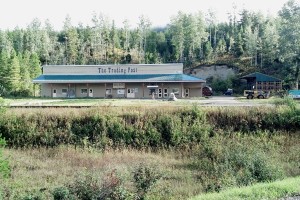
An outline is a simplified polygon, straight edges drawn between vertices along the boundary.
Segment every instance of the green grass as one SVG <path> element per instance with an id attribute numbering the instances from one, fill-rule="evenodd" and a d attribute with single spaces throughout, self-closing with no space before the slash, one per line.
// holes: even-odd
<path id="1" fill-rule="evenodd" d="M 55 187 L 71 184 L 77 177 L 86 174 L 92 174 L 94 178 L 99 179 L 115 170 L 124 183 L 131 185 L 130 174 L 134 168 L 143 164 L 152 166 L 165 176 L 155 186 L 148 195 L 153 199 L 157 199 L 160 195 L 162 191 L 168 191 L 166 199 L 176 198 L 183 199 L 198 194 L 202 191 L 202 187 L 195 185 L 196 179 L 191 171 L 183 166 L 187 166 L 188 160 L 184 158 L 178 158 L 178 152 L 169 152 L 151 153 L 144 151 L 140 151 L 127 149 L 121 150 L 111 150 L 104 152 L 98 151 L 95 149 L 77 149 L 65 147 L 50 149 L 24 149 L 20 150 L 12 149 L 6 149 L 3 154 L 9 159 L 12 172 L 10 178 L 0 182 L 0 194 L 2 185 L 11 197 L 8 199 L 19 199 L 20 196 L 30 193 L 36 193 L 42 189 L 44 199 L 51 199 L 51 193 Z"/>
<path id="2" fill-rule="evenodd" d="M 277 199 L 285 197 L 293 196 L 300 193 L 300 176 L 297 177 L 284 179 L 284 180 L 267 183 L 259 183 L 252 186 L 237 188 L 233 188 L 223 191 L 219 193 L 210 193 L 197 196 L 190 199 L 191 200 L 226 200 L 245 199 L 252 200 L 261 199 Z"/>
<path id="3" fill-rule="evenodd" d="M 30 105 L 34 106 L 37 105 L 42 106 L 40 105 L 51 106 L 109 106 L 118 107 L 123 106 L 121 107 L 128 106 L 185 106 L 193 104 L 202 104 L 201 100 L 204 100 L 205 98 L 180 99 L 176 101 L 169 101 L 166 99 L 154 99 L 156 100 L 148 99 L 91 99 L 85 98 L 75 99 L 43 98 L 17 98 L 15 99 L 4 99 L 4 105 L 16 105 L 25 106 Z"/>

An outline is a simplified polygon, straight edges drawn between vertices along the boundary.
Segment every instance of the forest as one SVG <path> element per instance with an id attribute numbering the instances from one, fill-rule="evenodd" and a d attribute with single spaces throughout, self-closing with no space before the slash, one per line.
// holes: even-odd
<path id="1" fill-rule="evenodd" d="M 289 0 L 281 9 L 276 16 L 271 16 L 245 9 L 240 10 L 235 8 L 233 12 L 228 14 L 228 22 L 219 22 L 214 12 L 210 10 L 206 13 L 187 13 L 179 12 L 173 16 L 165 27 L 153 27 L 150 20 L 145 16 L 140 16 L 138 25 L 131 25 L 128 20 L 123 21 L 123 27 L 116 27 L 115 22 L 108 17 L 102 14 L 93 13 L 91 20 L 93 26 L 88 26 L 83 24 L 73 25 L 71 17 L 67 16 L 64 21 L 64 27 L 58 31 L 53 28 L 50 21 L 42 22 L 38 19 L 34 19 L 26 28 L 16 28 L 12 30 L 0 30 L 0 96 L 31 96 L 35 95 L 32 79 L 41 74 L 41 66 L 50 64 L 57 65 L 113 64 L 142 63 L 184 63 L 184 68 L 190 68 L 205 64 L 225 64 L 238 69 L 240 74 L 258 71 L 283 79 L 287 88 L 298 88 L 299 76 L 300 46 L 300 5 L 294 0 Z"/>

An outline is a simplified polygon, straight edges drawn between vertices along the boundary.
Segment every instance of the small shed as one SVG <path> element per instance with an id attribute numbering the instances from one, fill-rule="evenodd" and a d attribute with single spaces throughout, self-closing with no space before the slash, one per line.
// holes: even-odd
<path id="1" fill-rule="evenodd" d="M 262 73 L 256 72 L 255 72 L 248 75 L 241 77 L 241 79 L 246 79 L 247 83 L 247 89 L 253 89 L 267 91 L 275 91 L 282 90 L 282 80 L 278 78 L 273 77 Z"/>

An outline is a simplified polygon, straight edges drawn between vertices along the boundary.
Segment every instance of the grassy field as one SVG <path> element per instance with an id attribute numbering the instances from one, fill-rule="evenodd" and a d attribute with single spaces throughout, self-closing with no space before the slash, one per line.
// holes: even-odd
<path id="1" fill-rule="evenodd" d="M 150 168 L 153 174 L 157 174 L 161 177 L 155 184 L 147 194 L 147 199 L 187 199 L 210 191 L 211 186 L 217 184 L 221 185 L 220 191 L 226 191 L 216 194 L 210 194 L 207 196 L 200 196 L 194 199 L 232 199 L 239 199 L 246 197 L 252 199 L 262 199 L 260 197 L 271 197 L 267 199 L 273 199 L 299 191 L 299 178 L 295 179 L 288 179 L 287 181 L 280 183 L 280 187 L 275 183 L 269 186 L 264 184 L 250 188 L 231 190 L 227 191 L 226 188 L 234 184 L 234 179 L 228 174 L 217 179 L 213 177 L 219 173 L 230 173 L 222 170 L 226 165 L 218 164 L 220 168 L 209 176 L 209 171 L 213 169 L 209 167 L 208 163 L 204 162 L 207 158 L 199 156 L 205 152 L 202 145 L 193 146 L 193 151 L 185 149 L 167 150 L 161 149 L 155 153 L 149 149 L 139 150 L 125 148 L 121 149 L 109 149 L 102 151 L 92 148 L 79 148 L 75 149 L 73 146 L 62 146 L 54 148 L 22 149 L 5 149 L 4 154 L 9 161 L 12 170 L 10 178 L 3 180 L 0 184 L 4 189 L 5 195 L 9 196 L 9 199 L 17 199 L 36 196 L 40 199 L 53 199 L 52 195 L 55 188 L 62 187 L 78 187 L 78 182 L 86 183 L 86 178 L 91 176 L 98 182 L 100 189 L 106 180 L 110 181 L 110 173 L 115 173 L 120 181 L 121 188 L 126 188 L 126 192 L 136 193 L 136 189 L 134 186 L 133 174 L 137 167 L 146 166 Z M 252 148 L 256 149 L 260 148 L 267 152 L 272 162 L 285 173 L 284 177 L 300 174 L 299 168 L 297 169 L 299 162 L 299 157 L 297 153 L 300 149 L 298 142 L 299 138 L 290 138 L 278 135 L 270 137 L 268 135 L 259 137 L 247 136 L 242 137 L 238 136 L 219 137 L 214 139 L 210 145 L 214 145 L 214 154 L 221 154 L 220 150 L 222 149 L 226 152 L 230 149 L 242 148 L 249 142 L 256 145 L 250 145 L 247 149 Z M 267 195 L 265 191 L 271 188 Z M 271 173 L 277 173 L 276 170 Z M 288 143 L 289 147 L 285 147 Z M 250 194 L 255 191 L 251 196 Z"/>
<path id="2" fill-rule="evenodd" d="M 291 197 L 296 195 L 299 196 L 300 194 L 300 177 L 296 177 L 294 178 L 289 178 L 284 180 L 267 183 L 262 183 L 256 184 L 252 186 L 236 188 L 232 188 L 218 193 L 211 193 L 197 196 L 190 199 L 191 200 L 234 200 L 245 199 L 249 200 L 266 199 L 278 199 L 286 197 Z"/>
<path id="3" fill-rule="evenodd" d="M 155 169 L 156 173 L 163 174 L 163 178 L 159 180 L 155 187 L 148 195 L 156 198 L 161 196 L 161 199 L 169 199 L 176 198 L 183 199 L 201 193 L 203 188 L 199 185 L 199 181 L 194 177 L 194 172 L 187 168 L 189 161 L 182 156 L 178 156 L 178 152 L 162 151 L 159 153 L 151 153 L 146 151 L 140 151 L 127 149 L 121 150 L 111 150 L 104 152 L 98 152 L 92 149 L 77 149 L 65 147 L 51 149 L 31 149 L 24 150 L 6 149 L 4 153 L 9 159 L 12 170 L 12 174 L 11 178 L 2 183 L 11 198 L 8 199 L 17 199 L 23 196 L 35 195 L 39 195 L 40 191 L 44 192 L 39 196 L 43 199 L 51 199 L 51 194 L 56 187 L 70 184 L 81 177 L 91 174 L 96 179 L 103 180 L 108 173 L 116 172 L 124 184 L 130 190 L 134 191 L 132 184 L 132 179 L 131 175 L 135 168 L 139 166 L 149 166 Z M 160 195 L 162 191 L 165 195 Z"/>
<path id="4" fill-rule="evenodd" d="M 8 147 L 4 149 L 4 158 L 9 162 L 10 172 L 7 178 L 0 177 L 0 199 L 34 199 L 38 200 L 55 199 L 93 199 L 103 197 L 114 199 L 185 199 L 192 198 L 198 195 L 217 191 L 224 195 L 219 198 L 243 198 L 240 193 L 236 194 L 227 189 L 246 186 L 263 182 L 270 182 L 300 175 L 300 151 L 299 116 L 300 112 L 295 102 L 283 99 L 277 102 L 273 109 L 247 108 L 233 108 L 187 106 L 181 107 L 166 105 L 162 102 L 161 106 L 157 106 L 157 102 L 152 100 L 141 101 L 151 103 L 153 106 L 142 106 L 133 101 L 133 106 L 102 106 L 91 108 L 74 109 L 70 108 L 54 108 L 40 109 L 8 108 L 4 109 L 0 123 L 0 134 L 6 138 Z M 265 198 L 277 198 L 277 189 L 279 195 L 289 195 L 295 190 L 288 185 L 299 184 L 299 177 L 279 184 L 289 186 L 281 191 L 277 188 L 277 182 L 270 186 L 270 196 Z M 261 185 L 258 190 L 245 189 L 245 195 L 254 191 L 256 197 L 263 197 L 266 185 Z M 0 149 L 0 176 L 1 174 L 1 147 Z M 79 197 L 81 195 L 91 195 L 87 198 Z M 106 102 L 115 102 L 112 100 L 102 100 Z"/>

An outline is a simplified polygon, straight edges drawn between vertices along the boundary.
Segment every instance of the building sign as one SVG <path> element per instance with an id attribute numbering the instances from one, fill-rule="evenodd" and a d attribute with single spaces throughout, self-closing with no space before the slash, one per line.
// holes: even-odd
<path id="1" fill-rule="evenodd" d="M 99 73 L 102 74 L 133 74 L 138 72 L 137 67 L 109 67 L 107 68 L 99 67 L 98 70 Z"/>
<path id="2" fill-rule="evenodd" d="M 113 88 L 125 88 L 125 83 L 113 83 Z"/>

